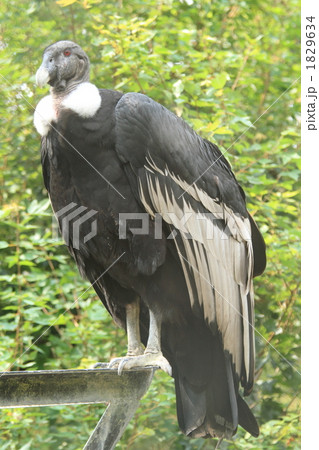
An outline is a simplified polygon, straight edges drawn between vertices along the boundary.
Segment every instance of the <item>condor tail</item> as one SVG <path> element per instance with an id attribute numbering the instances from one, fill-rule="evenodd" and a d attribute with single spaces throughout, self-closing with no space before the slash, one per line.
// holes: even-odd
<path id="1" fill-rule="evenodd" d="M 230 438 L 236 433 L 238 424 L 256 438 L 259 434 L 259 428 L 256 420 L 249 407 L 239 394 L 238 389 L 239 383 L 234 377 L 229 356 L 224 351 L 220 341 L 217 337 L 208 339 L 202 339 L 203 328 L 200 330 L 196 327 L 183 335 L 183 343 L 180 347 L 175 339 L 175 355 L 173 363 L 173 375 L 175 379 L 176 402 L 179 425 L 184 434 L 193 438 L 206 438 L 211 437 Z"/>

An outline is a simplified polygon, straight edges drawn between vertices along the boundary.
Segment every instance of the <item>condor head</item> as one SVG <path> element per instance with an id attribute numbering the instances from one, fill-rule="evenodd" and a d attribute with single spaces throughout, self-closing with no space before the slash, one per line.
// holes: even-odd
<path id="1" fill-rule="evenodd" d="M 89 59 L 85 52 L 75 43 L 71 41 L 59 41 L 47 47 L 44 51 L 42 63 L 36 74 L 36 82 L 38 86 L 43 87 L 47 82 L 52 88 L 54 93 L 58 93 L 69 92 L 75 88 L 79 83 L 89 81 Z"/>

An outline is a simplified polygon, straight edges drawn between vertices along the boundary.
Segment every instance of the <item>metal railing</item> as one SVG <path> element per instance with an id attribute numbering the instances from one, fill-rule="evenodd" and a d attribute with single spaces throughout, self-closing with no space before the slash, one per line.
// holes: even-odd
<path id="1" fill-rule="evenodd" d="M 0 372 L 0 408 L 29 407 L 64 405 L 108 403 L 107 408 L 84 447 L 84 450 L 112 450 L 120 439 L 126 427 L 133 416 L 143 395 L 147 392 L 152 380 L 155 368 L 144 368 L 125 371 L 119 376 L 116 369 L 57 370 L 22 371 L 12 372 Z"/>

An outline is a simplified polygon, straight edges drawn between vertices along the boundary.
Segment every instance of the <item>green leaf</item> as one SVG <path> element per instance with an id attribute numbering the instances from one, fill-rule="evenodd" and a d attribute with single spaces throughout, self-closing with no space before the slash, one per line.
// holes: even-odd
<path id="1" fill-rule="evenodd" d="M 211 82 L 211 85 L 216 89 L 222 89 L 225 85 L 227 81 L 229 78 L 228 74 L 226 72 L 222 72 L 216 75 L 215 75 Z"/>

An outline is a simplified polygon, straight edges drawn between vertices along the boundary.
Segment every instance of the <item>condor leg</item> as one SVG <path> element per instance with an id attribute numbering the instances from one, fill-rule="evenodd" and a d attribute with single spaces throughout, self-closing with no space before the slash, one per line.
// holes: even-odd
<path id="1" fill-rule="evenodd" d="M 139 318 L 140 310 L 139 299 L 137 301 L 127 305 L 126 308 L 126 317 L 127 335 L 128 343 L 127 356 L 129 357 L 141 355 L 143 354 L 144 349 L 141 342 L 140 333 Z"/>
<path id="2" fill-rule="evenodd" d="M 130 304 L 126 305 L 126 326 L 128 343 L 127 348 L 127 352 L 126 357 L 118 357 L 113 359 L 108 363 L 98 363 L 94 365 L 94 368 L 111 368 L 118 367 L 121 361 L 134 356 L 143 355 L 144 351 L 140 336 L 139 317 L 140 310 L 139 299 L 138 299 Z"/>
<path id="3" fill-rule="evenodd" d="M 145 349 L 144 354 L 130 356 L 130 339 L 129 342 L 129 347 L 128 356 L 124 358 L 119 358 L 118 373 L 121 374 L 124 369 L 128 369 L 142 367 L 159 367 L 170 375 L 173 373 L 170 365 L 166 358 L 163 355 L 161 351 L 161 320 L 150 310 L 150 318 L 149 335 L 146 348 Z M 131 340 L 132 349 L 135 350 L 135 345 L 136 331 L 134 323 L 131 323 L 132 328 L 131 331 L 134 336 Z M 109 367 L 113 364 L 113 360 Z M 116 361 L 117 366 L 118 361 Z"/>
<path id="4" fill-rule="evenodd" d="M 120 357 L 112 359 L 108 364 L 107 367 L 110 368 L 118 367 L 119 375 L 120 371 L 121 363 L 128 360 L 129 358 L 133 358 L 144 353 L 144 348 L 141 342 L 140 334 L 139 317 L 140 310 L 139 299 L 134 302 L 126 305 L 126 326 L 128 343 L 127 348 L 127 352 L 126 357 Z"/>

